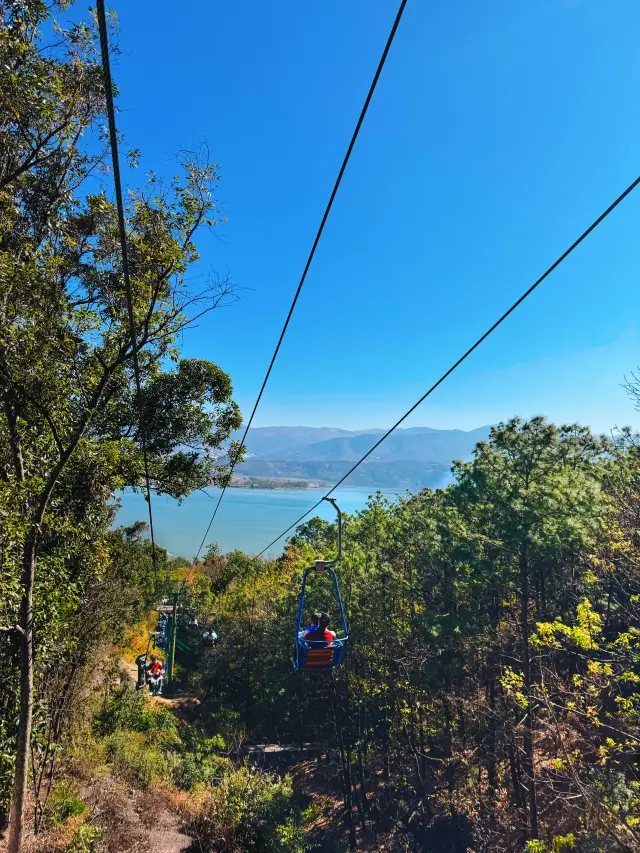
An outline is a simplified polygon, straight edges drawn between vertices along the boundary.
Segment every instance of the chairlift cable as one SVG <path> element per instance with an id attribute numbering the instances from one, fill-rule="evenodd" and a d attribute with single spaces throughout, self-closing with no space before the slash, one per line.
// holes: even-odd
<path id="1" fill-rule="evenodd" d="M 102 66 L 112 162 L 122 259 L 123 276 L 125 285 L 129 328 L 131 339 L 132 357 L 136 391 L 136 404 L 138 411 L 144 466 L 145 484 L 152 549 L 152 563 L 154 578 L 154 589 L 157 589 L 157 568 L 152 509 L 149 466 L 145 427 L 141 404 L 141 384 L 136 331 L 128 257 L 127 240 L 119 162 L 117 133 L 113 97 L 113 87 L 110 64 L 108 37 L 105 13 L 104 0 L 97 0 L 97 13 L 102 61 Z"/>
<path id="2" fill-rule="evenodd" d="M 397 13 L 375 73 L 332 191 L 296 291 L 252 411 L 238 448 L 243 447 L 273 367 L 319 243 L 347 166 L 384 66 L 408 0 L 401 0 Z M 195 564 L 204 545 L 226 490 L 231 480 L 239 455 L 239 449 L 234 455 L 221 492 L 204 536 L 193 561 Z"/>
<path id="3" fill-rule="evenodd" d="M 411 414 L 520 306 L 538 287 L 543 281 L 551 275 L 561 264 L 618 206 L 640 183 L 639 175 L 609 206 L 553 263 L 491 326 L 408 410 L 335 484 L 323 497 L 260 552 L 255 556 L 260 557 L 285 535 L 294 528 L 312 512 L 344 482 L 382 443 Z"/>

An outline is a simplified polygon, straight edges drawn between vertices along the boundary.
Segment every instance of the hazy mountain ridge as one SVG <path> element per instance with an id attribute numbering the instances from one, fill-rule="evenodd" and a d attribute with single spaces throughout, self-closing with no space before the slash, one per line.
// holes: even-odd
<path id="1" fill-rule="evenodd" d="M 335 428 L 282 427 L 265 427 L 250 429 L 247 440 L 247 460 L 236 468 L 238 475 L 277 478 L 295 478 L 334 481 L 341 478 L 358 459 L 368 451 L 385 430 L 379 429 L 352 431 Z M 416 489 L 428 486 L 435 487 L 444 484 L 453 459 L 469 459 L 477 442 L 488 437 L 490 426 L 469 431 L 455 430 L 440 430 L 427 427 L 418 427 L 396 430 L 347 480 L 347 484 L 385 488 Z"/>
<path id="2" fill-rule="evenodd" d="M 266 427 L 250 428 L 246 443 L 248 454 L 264 456 L 295 447 L 305 446 L 341 437 L 351 437 L 364 434 L 382 434 L 384 430 L 376 429 L 357 431 L 351 431 L 338 428 L 324 427 L 307 427 L 301 426 L 287 427 Z M 232 437 L 239 441 L 244 431 L 240 430 Z"/>
<path id="3" fill-rule="evenodd" d="M 395 431 L 374 451 L 373 460 L 436 462 L 449 464 L 453 459 L 467 457 L 477 442 L 486 438 L 488 434 L 488 428 L 481 428 L 468 433 L 458 430 L 420 432 Z M 267 458 L 276 458 L 280 460 L 298 460 L 335 459 L 356 461 L 373 446 L 380 434 L 362 434 L 336 438 L 265 454 Z"/>

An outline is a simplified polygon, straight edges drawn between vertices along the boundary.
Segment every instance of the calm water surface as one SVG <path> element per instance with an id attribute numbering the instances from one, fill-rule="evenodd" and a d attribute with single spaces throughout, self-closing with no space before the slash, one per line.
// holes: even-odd
<path id="1" fill-rule="evenodd" d="M 259 552 L 325 494 L 327 489 L 284 490 L 240 489 L 232 488 L 227 490 L 206 543 L 216 541 L 224 552 L 238 548 L 250 554 Z M 189 497 L 181 505 L 167 496 L 153 497 L 154 530 L 157 543 L 173 554 L 192 558 L 199 547 L 219 496 L 219 489 L 207 489 L 208 497 L 200 492 Z M 146 503 L 142 495 L 127 491 L 120 498 L 121 506 L 116 519 L 116 525 L 129 525 L 138 520 L 148 521 Z M 343 487 L 333 494 L 342 510 L 351 513 L 365 506 L 369 495 L 376 490 L 369 488 Z M 331 520 L 335 519 L 335 512 L 326 501 L 313 514 Z M 381 490 L 389 500 L 395 498 L 398 492 Z M 273 548 L 273 554 L 281 553 L 284 539 Z"/>

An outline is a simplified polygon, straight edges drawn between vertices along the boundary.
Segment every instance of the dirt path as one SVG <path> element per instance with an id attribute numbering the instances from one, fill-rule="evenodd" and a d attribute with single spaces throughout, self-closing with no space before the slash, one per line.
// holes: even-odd
<path id="1" fill-rule="evenodd" d="M 148 832 L 148 848 L 147 853 L 194 853 L 198 848 L 194 839 L 184 833 L 181 829 L 181 820 L 174 812 L 166 808 L 153 809 L 153 821 L 148 821 L 149 809 L 148 804 L 135 803 L 135 797 L 131 805 L 142 819 Z M 188 722 L 195 711 L 197 700 L 184 696 L 162 697 L 150 697 L 152 702 L 163 705 L 171 709 L 180 718 Z M 138 670 L 137 665 L 122 659 L 121 664 L 123 670 L 127 677 L 135 684 L 138 678 Z"/>
<path id="2" fill-rule="evenodd" d="M 179 828 L 179 822 L 174 814 L 166 812 L 161 814 L 152 831 L 149 836 L 149 853 L 187 853 L 195 850 L 193 839 L 185 835 Z"/>
<path id="3" fill-rule="evenodd" d="M 126 672 L 130 678 L 134 683 L 137 683 L 138 673 L 138 668 L 135 663 L 131 663 L 122 658 L 120 662 L 122 667 Z"/>

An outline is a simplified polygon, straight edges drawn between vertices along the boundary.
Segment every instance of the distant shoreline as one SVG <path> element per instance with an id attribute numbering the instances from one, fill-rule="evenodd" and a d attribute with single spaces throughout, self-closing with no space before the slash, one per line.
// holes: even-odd
<path id="1" fill-rule="evenodd" d="M 322 481 L 312 481 L 300 479 L 276 478 L 254 477 L 234 477 L 228 487 L 233 488 L 256 489 L 279 490 L 302 490 L 327 487 L 327 483 Z"/>

